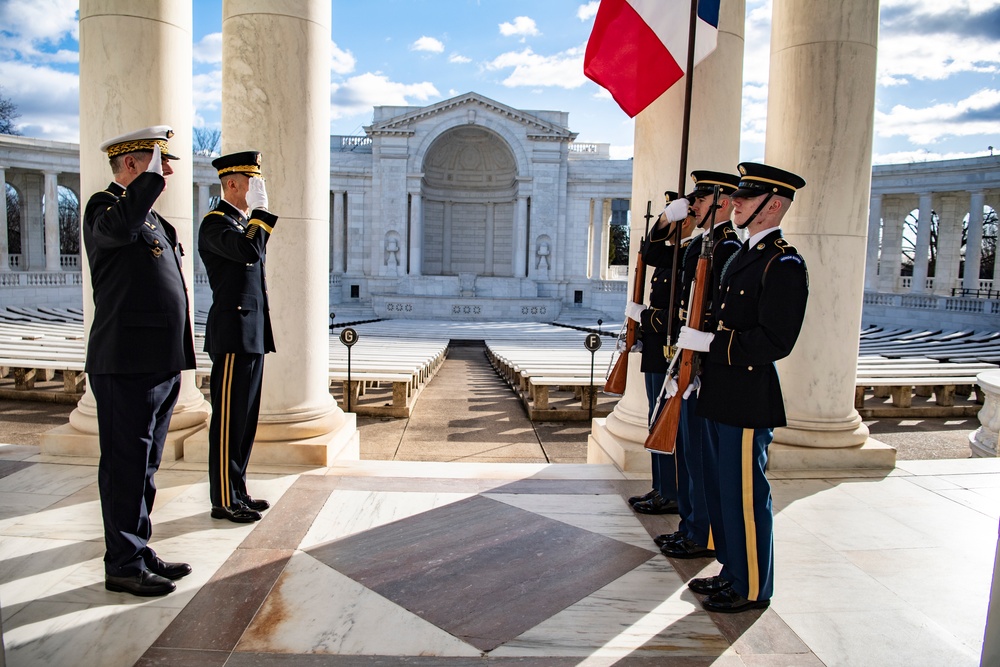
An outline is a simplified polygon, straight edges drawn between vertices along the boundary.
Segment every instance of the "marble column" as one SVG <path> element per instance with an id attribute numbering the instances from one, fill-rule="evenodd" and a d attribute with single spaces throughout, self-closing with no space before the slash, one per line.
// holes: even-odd
<path id="1" fill-rule="evenodd" d="M 942 296 L 951 296 L 953 288 L 959 287 L 958 280 L 961 257 L 961 247 L 964 215 L 960 212 L 958 196 L 953 193 L 940 195 L 939 202 L 935 205 L 939 215 L 938 228 L 937 251 L 934 274 L 934 285 L 933 294 Z"/>
<path id="2" fill-rule="evenodd" d="M 929 251 L 931 232 L 933 205 L 932 193 L 924 192 L 919 195 L 918 225 L 914 251 L 912 280 L 910 290 L 913 294 L 925 294 L 928 274 Z"/>
<path id="3" fill-rule="evenodd" d="M 409 241 L 410 247 L 409 275 L 414 276 L 420 276 L 422 273 L 422 255 L 423 233 L 422 206 L 422 200 L 420 192 L 415 192 L 411 194 L 410 206 L 410 237 Z"/>
<path id="4" fill-rule="evenodd" d="M 332 211 L 330 225 L 331 230 L 330 257 L 331 274 L 343 274 L 346 269 L 344 258 L 345 238 L 345 218 L 344 203 L 345 193 L 335 190 L 332 194 Z"/>
<path id="5" fill-rule="evenodd" d="M 810 272 L 810 295 L 802 331 L 790 356 L 778 362 L 788 426 L 776 430 L 769 458 L 770 468 L 857 467 L 893 467 L 895 450 L 868 439 L 868 431 L 853 404 L 862 307 L 870 191 L 878 22 L 878 0 L 845 0 L 839 3 L 805 3 L 795 0 L 775 0 L 773 6 L 765 162 L 801 175 L 808 184 L 798 192 L 782 223 L 786 238 L 803 256 Z"/>
<path id="6" fill-rule="evenodd" d="M 193 251 L 195 272 L 204 273 L 205 268 L 199 253 L 199 238 L 201 222 L 208 213 L 211 199 L 210 194 L 210 184 L 198 183 L 198 211 L 193 224 Z"/>
<path id="7" fill-rule="evenodd" d="M 137 4 L 128 0 L 81 0 L 79 9 L 80 59 L 80 170 L 81 212 L 92 193 L 105 188 L 112 179 L 107 157 L 98 147 L 105 139 L 150 125 L 168 124 L 176 134 L 170 141 L 171 151 L 182 158 L 172 162 L 174 173 L 154 207 L 177 231 L 180 244 L 192 248 L 192 120 L 192 9 L 190 3 L 153 0 Z M 69 417 L 69 424 L 44 433 L 40 441 L 43 454 L 98 456 L 96 404 L 89 389 Z M 195 383 L 195 371 L 183 371 L 181 393 L 173 414 L 163 456 L 165 462 L 182 456 L 184 440 L 205 427 L 210 408 Z M 93 316 L 93 297 L 85 248 L 81 248 L 85 329 L 88 335 Z M 189 308 L 193 313 L 193 256 L 189 253 L 183 258 L 183 271 L 187 285 Z"/>
<path id="8" fill-rule="evenodd" d="M 45 270 L 51 272 L 61 271 L 60 256 L 58 189 L 58 172 L 44 171 L 44 232 Z"/>
<path id="9" fill-rule="evenodd" d="M 447 275 L 452 272 L 451 264 L 452 254 L 452 226 L 453 202 L 447 201 L 444 206 L 443 231 L 442 266 L 442 274 Z"/>
<path id="10" fill-rule="evenodd" d="M 865 278 L 864 287 L 865 291 L 874 291 L 878 288 L 879 268 L 879 252 L 880 238 L 882 231 L 882 194 L 872 194 L 870 200 L 867 244 L 866 249 Z"/>
<path id="11" fill-rule="evenodd" d="M 486 203 L 485 218 L 484 249 L 484 264 L 483 275 L 490 276 L 494 275 L 494 247 L 495 225 L 495 206 L 493 202 Z"/>
<path id="12" fill-rule="evenodd" d="M 528 196 L 523 194 L 518 194 L 517 199 L 517 208 L 515 224 L 515 241 L 513 267 L 515 278 L 524 278 L 527 274 L 527 254 Z M 521 185 L 519 182 L 519 190 Z"/>
<path id="13" fill-rule="evenodd" d="M 600 278 L 606 280 L 610 278 L 609 271 L 610 271 L 609 262 L 611 238 L 610 222 L 611 212 L 611 199 L 605 198 L 601 200 L 600 217 L 598 222 L 600 233 L 599 239 L 600 251 Z M 630 247 L 630 261 L 637 250 L 633 251 Z M 632 272 L 628 271 L 631 277 Z"/>
<path id="14" fill-rule="evenodd" d="M 745 5 L 744 0 L 723 0 L 720 7 L 720 20 L 717 49 L 695 68 L 693 75 L 691 127 L 686 174 L 683 179 L 685 188 L 690 185 L 689 172 L 698 169 L 708 169 L 735 173 L 739 158 L 740 119 L 744 41 Z M 679 165 L 685 82 L 683 78 L 636 117 L 631 202 L 632 207 L 629 258 L 633 267 L 645 226 L 644 216 L 647 201 L 652 201 L 655 208 L 662 206 L 664 190 L 676 190 L 680 181 Z M 613 462 L 624 471 L 645 474 L 650 472 L 649 456 L 644 449 L 648 408 L 642 374 L 639 370 L 639 354 L 630 354 L 626 391 L 607 418 L 594 419 L 588 443 L 588 462 Z M 610 215 L 610 201 L 606 200 L 601 219 L 602 235 Z M 632 291 L 633 273 L 630 269 L 628 293 Z"/>
<path id="15" fill-rule="evenodd" d="M 883 219 L 879 266 L 878 291 L 886 293 L 895 293 L 898 289 L 901 272 L 902 252 L 902 233 L 906 212 L 903 207 L 903 202 L 898 196 L 886 197 L 883 207 Z"/>
<path id="16" fill-rule="evenodd" d="M 983 214 L 985 198 L 982 190 L 970 192 L 969 216 L 963 279 L 962 287 L 967 290 L 978 290 L 980 285 L 979 278 L 982 255 Z"/>
<path id="17" fill-rule="evenodd" d="M 588 211 L 589 215 L 589 240 L 588 247 L 590 258 L 590 265 L 588 273 L 588 278 L 592 280 L 600 280 L 600 230 L 598 221 L 597 200 L 590 198 Z"/>
<path id="18" fill-rule="evenodd" d="M 6 168 L 0 165 L 0 193 L 3 193 L 4 201 L 0 208 L 0 271 L 5 272 L 10 271 L 9 245 L 8 232 L 8 221 L 6 203 Z"/>
<path id="19" fill-rule="evenodd" d="M 222 123 L 223 153 L 258 149 L 262 154 L 262 170 L 266 178 L 270 209 L 280 217 L 267 249 L 269 303 L 277 353 L 266 355 L 259 425 L 252 456 L 254 463 L 328 465 L 338 458 L 358 458 L 358 437 L 354 416 L 343 413 L 329 392 L 329 77 L 331 1 L 323 0 L 263 4 L 255 0 L 226 0 L 223 5 L 222 40 Z M 185 457 L 207 460 L 207 440 L 185 448 Z"/>
<path id="20" fill-rule="evenodd" d="M 25 271 L 43 271 L 45 266 L 44 249 L 44 215 L 42 206 L 44 195 L 44 178 L 39 172 L 29 172 L 24 174 L 24 185 L 21 202 L 21 249 L 20 268 Z"/>

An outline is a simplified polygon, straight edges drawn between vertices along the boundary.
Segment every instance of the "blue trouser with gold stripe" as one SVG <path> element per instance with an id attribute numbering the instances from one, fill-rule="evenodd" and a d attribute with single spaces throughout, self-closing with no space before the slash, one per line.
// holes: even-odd
<path id="1" fill-rule="evenodd" d="M 229 353 L 223 354 L 210 353 L 213 364 L 210 383 L 212 414 L 209 429 L 209 481 L 212 506 L 229 507 L 245 502 L 248 497 L 246 486 L 246 472 L 256 432 L 259 412 L 264 358 L 264 354 Z"/>
<path id="2" fill-rule="evenodd" d="M 678 493 L 676 461 L 674 455 L 657 453 L 653 452 L 651 456 L 652 487 L 666 500 L 676 500 Z M 644 378 L 648 404 L 648 423 L 652 425 L 657 398 L 662 389 L 666 373 L 644 373 Z"/>
<path id="3" fill-rule="evenodd" d="M 693 392 L 682 404 L 677 435 L 675 455 L 677 467 L 678 508 L 681 521 L 680 526 L 686 537 L 701 546 L 710 546 L 710 522 L 705 493 L 705 481 L 704 460 L 707 447 L 705 440 L 706 420 L 696 415 L 698 397 Z"/>
<path id="4" fill-rule="evenodd" d="M 732 582 L 735 591 L 750 600 L 769 600 L 773 593 L 773 522 L 770 486 L 765 474 L 768 447 L 774 436 L 771 428 L 746 429 L 709 420 L 705 424 L 710 455 L 705 459 L 706 478 L 714 477 L 718 485 L 717 493 L 709 483 L 706 495 L 717 555 L 723 566 L 721 576 Z"/>

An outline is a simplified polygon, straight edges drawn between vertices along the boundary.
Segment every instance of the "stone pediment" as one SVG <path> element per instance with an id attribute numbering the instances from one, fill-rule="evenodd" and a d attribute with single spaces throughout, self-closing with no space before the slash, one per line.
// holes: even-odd
<path id="1" fill-rule="evenodd" d="M 534 114 L 513 108 L 478 94 L 470 92 L 429 106 L 417 108 L 406 113 L 374 122 L 369 126 L 363 128 L 370 137 L 379 136 L 406 136 L 414 134 L 416 125 L 435 116 L 439 116 L 463 108 L 468 111 L 470 124 L 481 124 L 482 120 L 477 121 L 477 113 L 481 111 L 488 115 L 500 117 L 506 122 L 518 123 L 526 127 L 528 137 L 537 140 L 560 141 L 573 141 L 577 135 L 564 126 L 548 121 Z"/>

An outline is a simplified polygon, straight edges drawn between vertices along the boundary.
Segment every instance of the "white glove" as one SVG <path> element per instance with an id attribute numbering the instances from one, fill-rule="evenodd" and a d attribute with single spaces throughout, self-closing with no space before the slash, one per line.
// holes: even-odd
<path id="1" fill-rule="evenodd" d="M 675 378 L 671 377 L 666 379 L 663 388 L 663 395 L 665 399 L 671 398 L 677 393 L 678 389 L 678 384 Z"/>
<path id="2" fill-rule="evenodd" d="M 696 376 L 692 382 L 688 386 L 685 390 L 682 397 L 686 401 L 693 392 L 700 392 L 700 388 L 701 384 L 700 377 Z"/>
<path id="3" fill-rule="evenodd" d="M 683 197 L 669 203 L 665 208 L 663 212 L 668 222 L 675 222 L 686 219 L 689 214 L 689 201 Z"/>
<path id="4" fill-rule="evenodd" d="M 268 198 L 263 179 L 256 177 L 249 178 L 249 186 L 246 198 L 247 206 L 252 210 L 259 209 L 268 210 Z"/>
<path id="5" fill-rule="evenodd" d="M 147 167 L 146 172 L 154 173 L 163 176 L 162 161 L 161 150 L 158 143 L 154 143 L 152 154 L 152 157 Z"/>
<path id="6" fill-rule="evenodd" d="M 625 311 L 626 316 L 636 322 L 641 322 L 641 314 L 646 308 L 642 304 L 638 304 L 630 301 L 627 305 Z"/>
<path id="7" fill-rule="evenodd" d="M 682 326 L 677 341 L 677 347 L 681 349 L 686 349 L 701 352 L 708 352 L 711 344 L 714 339 L 715 334 L 710 332 L 702 332 L 687 326 Z"/>

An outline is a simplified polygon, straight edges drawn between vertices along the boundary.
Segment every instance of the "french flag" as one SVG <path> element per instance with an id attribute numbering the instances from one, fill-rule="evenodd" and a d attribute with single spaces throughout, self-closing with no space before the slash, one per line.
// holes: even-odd
<path id="1" fill-rule="evenodd" d="M 593 29 L 585 52 L 584 71 L 586 76 L 609 91 L 621 108 L 633 118 L 684 76 L 687 62 L 691 0 L 601 0 Z M 694 63 L 698 63 L 716 49 L 720 0 L 698 0 Z"/>

